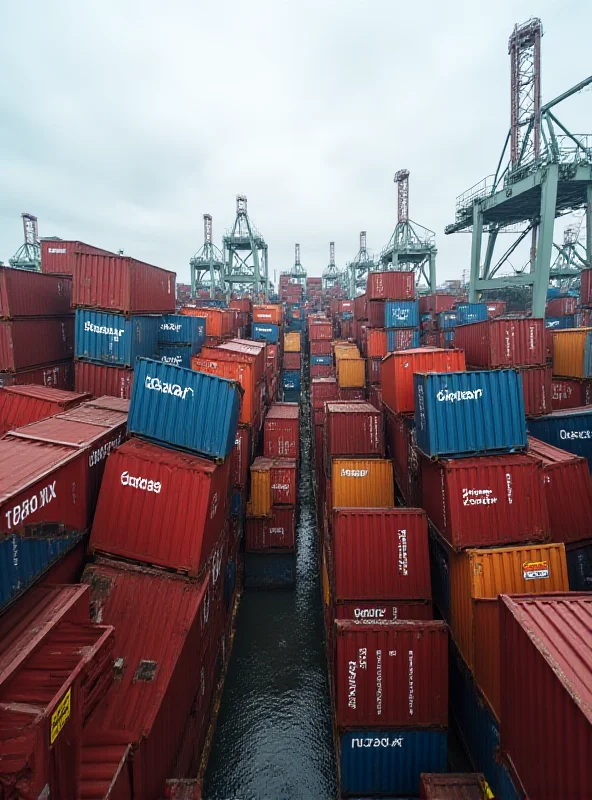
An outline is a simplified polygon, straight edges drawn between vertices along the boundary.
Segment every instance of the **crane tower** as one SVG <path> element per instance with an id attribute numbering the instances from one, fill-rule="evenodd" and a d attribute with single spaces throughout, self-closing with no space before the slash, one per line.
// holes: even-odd
<path id="1" fill-rule="evenodd" d="M 368 273 L 376 269 L 376 265 L 367 248 L 367 235 L 366 231 L 360 231 L 360 247 L 358 252 L 354 259 L 347 264 L 347 286 L 350 299 L 354 299 L 359 294 L 363 294 L 366 288 Z"/>
<path id="2" fill-rule="evenodd" d="M 236 195 L 236 217 L 232 229 L 223 236 L 224 258 L 223 278 L 228 297 L 232 292 L 247 293 L 254 295 L 262 295 L 267 301 L 269 294 L 268 259 L 268 246 L 263 237 L 250 220 L 247 210 L 247 197 L 243 195 Z"/>
<path id="3" fill-rule="evenodd" d="M 23 224 L 24 242 L 9 261 L 10 266 L 15 268 L 26 269 L 32 271 L 40 271 L 41 267 L 41 256 L 37 217 L 28 213 L 21 214 Z"/>
<path id="4" fill-rule="evenodd" d="M 306 281 L 306 272 L 301 264 L 300 257 L 300 244 L 296 242 L 295 247 L 295 262 L 290 273 L 291 277 L 291 282 L 294 283 L 304 285 Z"/>
<path id="5" fill-rule="evenodd" d="M 204 243 L 198 252 L 190 259 L 191 281 L 191 296 L 195 297 L 199 289 L 209 288 L 210 296 L 214 299 L 217 288 L 222 288 L 221 276 L 224 268 L 224 258 L 222 253 L 213 242 L 212 227 L 212 216 L 204 213 L 203 217 L 204 227 Z"/>
<path id="6" fill-rule="evenodd" d="M 323 288 L 328 289 L 332 289 L 339 280 L 340 276 L 335 263 L 335 242 L 331 241 L 330 244 L 330 254 L 329 263 L 322 274 Z"/>

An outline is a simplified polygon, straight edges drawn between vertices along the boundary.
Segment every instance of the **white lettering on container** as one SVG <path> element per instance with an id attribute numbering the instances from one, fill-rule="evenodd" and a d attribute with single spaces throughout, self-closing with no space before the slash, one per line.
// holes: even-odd
<path id="1" fill-rule="evenodd" d="M 498 498 L 493 495 L 493 490 L 489 489 L 473 489 L 463 488 L 462 493 L 463 505 L 467 506 L 474 505 L 490 505 L 498 502 Z"/>
<path id="2" fill-rule="evenodd" d="M 181 366 L 183 361 L 182 356 L 166 356 L 162 355 L 159 360 L 163 363 L 168 364 L 175 366 Z"/>
<path id="3" fill-rule="evenodd" d="M 376 661 L 377 665 L 376 678 L 376 707 L 377 715 L 380 716 L 382 712 L 382 655 L 381 650 L 376 650 Z"/>
<path id="4" fill-rule="evenodd" d="M 341 468 L 341 476 L 344 477 L 362 477 L 362 478 L 367 476 L 369 472 L 368 470 L 360 469 L 349 469 Z"/>
<path id="5" fill-rule="evenodd" d="M 353 611 L 355 619 L 368 619 L 372 620 L 377 619 L 382 619 L 386 617 L 386 608 L 359 608 L 355 607 Z"/>
<path id="6" fill-rule="evenodd" d="M 159 494 L 162 487 L 161 482 L 151 480 L 151 479 L 137 477 L 129 475 L 129 471 L 124 471 L 121 475 L 120 481 L 122 485 L 143 490 L 143 491 L 152 492 Z"/>
<path id="7" fill-rule="evenodd" d="M 355 710 L 356 708 L 356 689 L 357 667 L 356 661 L 348 661 L 348 707 Z"/>
<path id="8" fill-rule="evenodd" d="M 408 666 L 409 688 L 409 713 L 412 717 L 414 713 L 414 654 L 412 650 L 408 650 Z"/>
<path id="9" fill-rule="evenodd" d="M 167 331 L 180 332 L 182 327 L 181 324 L 174 323 L 170 322 L 160 323 L 160 330 Z"/>
<path id="10" fill-rule="evenodd" d="M 408 555 L 407 532 L 405 528 L 398 531 L 398 571 L 400 575 L 408 576 Z"/>
<path id="11" fill-rule="evenodd" d="M 117 341 L 124 335 L 126 329 L 119 329 L 106 326 L 97 325 L 87 320 L 84 325 L 84 331 L 111 336 Z"/>
<path id="12" fill-rule="evenodd" d="M 15 527 L 22 523 L 27 517 L 50 503 L 53 499 L 57 499 L 56 486 L 56 480 L 40 489 L 39 492 L 26 499 L 21 503 L 14 506 L 5 513 L 8 529 Z"/>
<path id="13" fill-rule="evenodd" d="M 380 747 L 384 748 L 389 747 L 403 747 L 404 736 L 396 737 L 382 736 L 384 737 L 354 737 L 351 741 L 351 748 L 363 748 Z"/>
<path id="14" fill-rule="evenodd" d="M 481 398 L 483 395 L 483 389 L 457 391 L 451 392 L 446 389 L 439 391 L 436 396 L 439 402 L 450 402 L 452 403 L 464 400 L 475 400 Z"/>
<path id="15" fill-rule="evenodd" d="M 574 431 L 569 431 L 561 429 L 559 433 L 561 440 L 589 439 L 592 438 L 591 432 L 590 430 Z"/>
<path id="16" fill-rule="evenodd" d="M 121 443 L 122 436 L 121 432 L 117 437 L 110 442 L 106 443 L 96 450 L 92 451 L 89 457 L 89 467 L 92 467 L 104 460 L 113 448 L 118 447 Z"/>
<path id="17" fill-rule="evenodd" d="M 509 505 L 513 503 L 512 481 L 512 477 L 510 473 L 506 473 L 507 496 Z"/>
<path id="18" fill-rule="evenodd" d="M 271 488 L 272 490 L 281 491 L 287 491 L 291 488 L 289 484 L 272 484 Z"/>
<path id="19" fill-rule="evenodd" d="M 57 254 L 64 254 L 68 253 L 66 248 L 48 247 L 48 253 Z"/>
<path id="20" fill-rule="evenodd" d="M 174 384 L 162 381 L 156 377 L 146 376 L 145 383 L 145 387 L 150 390 L 158 391 L 164 394 L 168 394 L 185 400 L 189 391 L 193 397 L 195 391 L 190 387 L 183 388 L 178 384 Z"/>

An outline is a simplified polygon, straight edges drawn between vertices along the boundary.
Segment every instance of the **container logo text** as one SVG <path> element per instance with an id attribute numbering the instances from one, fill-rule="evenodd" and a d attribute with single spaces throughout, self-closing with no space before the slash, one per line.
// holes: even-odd
<path id="1" fill-rule="evenodd" d="M 185 400 L 186 398 L 189 391 L 193 397 L 195 391 L 190 387 L 183 388 L 178 384 L 174 384 L 162 381 L 156 377 L 146 376 L 145 383 L 145 387 L 150 390 L 158 391 L 164 394 L 169 394 L 175 397 L 178 397 Z"/>
<path id="2" fill-rule="evenodd" d="M 160 324 L 160 330 L 165 331 L 180 332 L 182 327 L 181 324 L 168 322 Z"/>
<path id="3" fill-rule="evenodd" d="M 341 468 L 341 476 L 344 477 L 362 477 L 362 478 L 367 476 L 370 470 L 358 469 L 349 469 Z"/>
<path id="4" fill-rule="evenodd" d="M 490 505 L 498 502 L 498 498 L 493 495 L 493 490 L 489 489 L 473 489 L 463 488 L 462 492 L 463 504 L 465 506 L 480 505 Z"/>
<path id="5" fill-rule="evenodd" d="M 481 398 L 483 395 L 483 389 L 457 391 L 451 392 L 446 389 L 438 391 L 437 396 L 437 400 L 440 402 L 449 402 L 453 403 L 465 400 L 475 400 Z"/>
<path id="6" fill-rule="evenodd" d="M 40 489 L 39 493 L 25 500 L 21 503 L 16 505 L 5 513 L 7 521 L 7 526 L 9 530 L 24 521 L 29 515 L 34 513 L 39 509 L 49 504 L 53 499 L 57 499 L 56 488 L 56 480 Z"/>
<path id="7" fill-rule="evenodd" d="M 124 471 L 121 475 L 121 484 L 124 486 L 128 486 L 149 492 L 153 492 L 157 494 L 161 492 L 162 484 L 158 481 L 154 481 L 150 479 L 131 476 L 128 471 Z"/>
<path id="8" fill-rule="evenodd" d="M 560 439 L 564 440 L 587 439 L 592 438 L 592 432 L 589 430 L 573 431 L 569 431 L 562 429 L 559 431 Z"/>
<path id="9" fill-rule="evenodd" d="M 104 460 L 113 448 L 118 447 L 121 443 L 122 437 L 121 432 L 116 438 L 97 449 L 92 452 L 89 457 L 89 466 L 92 467 Z"/>
<path id="10" fill-rule="evenodd" d="M 550 577 L 550 569 L 547 561 L 538 561 L 534 562 L 523 562 L 523 576 L 524 580 L 545 579 Z"/>
<path id="11" fill-rule="evenodd" d="M 161 362 L 167 364 L 181 367 L 183 359 L 182 356 L 161 356 L 160 359 Z"/>
<path id="12" fill-rule="evenodd" d="M 84 325 L 84 330 L 88 332 L 111 336 L 117 341 L 124 335 L 126 329 L 119 329 L 107 326 L 97 325 L 87 320 Z"/>

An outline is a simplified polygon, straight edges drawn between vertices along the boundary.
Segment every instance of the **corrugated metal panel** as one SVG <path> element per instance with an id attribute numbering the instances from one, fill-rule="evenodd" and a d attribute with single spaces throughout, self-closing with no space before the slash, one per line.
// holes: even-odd
<path id="1" fill-rule="evenodd" d="M 133 368 L 126 368 L 96 364 L 82 361 L 76 361 L 74 367 L 76 392 L 88 392 L 96 397 L 105 395 L 130 400 L 134 374 Z"/>
<path id="2" fill-rule="evenodd" d="M 490 301 L 485 304 L 487 305 L 488 317 L 490 319 L 496 318 L 504 314 L 506 310 L 507 305 L 505 301 Z"/>
<path id="3" fill-rule="evenodd" d="M 256 458 L 250 468 L 251 481 L 250 482 L 250 498 L 247 512 L 250 516 L 261 517 L 269 515 L 271 511 L 272 502 L 271 479 L 271 459 Z"/>
<path id="4" fill-rule="evenodd" d="M 207 358 L 203 353 L 198 356 L 194 356 L 191 360 L 192 369 L 198 372 L 238 382 L 243 390 L 240 409 L 239 422 L 250 425 L 256 416 L 259 409 L 260 386 L 255 381 L 255 371 L 254 356 L 245 356 L 244 358 L 235 360 L 225 355 L 218 360 L 217 354 L 218 348 L 207 348 L 208 354 Z M 209 356 L 210 352 L 216 353 L 213 359 Z"/>
<path id="5" fill-rule="evenodd" d="M 488 311 L 486 303 L 464 303 L 456 305 L 457 321 L 457 325 L 464 325 L 479 322 L 488 319 Z"/>
<path id="6" fill-rule="evenodd" d="M 553 374 L 558 377 L 577 378 L 592 378 L 592 329 L 588 328 L 578 329 L 553 332 Z"/>
<path id="7" fill-rule="evenodd" d="M 419 324 L 418 301 L 399 301 L 388 301 L 385 303 L 384 322 L 384 327 L 388 329 L 407 328 L 417 328 Z"/>
<path id="8" fill-rule="evenodd" d="M 480 774 L 464 774 L 451 773 L 443 775 L 422 774 L 420 796 L 421 800 L 487 800 L 487 788 L 484 776 Z"/>
<path id="9" fill-rule="evenodd" d="M 454 548 L 493 546 L 532 541 L 544 541 L 549 535 L 549 523 L 544 494 L 544 475 L 540 464 L 523 455 L 507 455 L 453 460 L 448 458 L 433 463 L 424 457 L 420 459 L 423 505 L 434 526 Z"/>
<path id="10" fill-rule="evenodd" d="M 266 304 L 261 305 L 253 305 L 252 312 L 254 322 L 271 323 L 275 325 L 281 325 L 283 316 L 283 309 L 281 304 Z"/>
<path id="11" fill-rule="evenodd" d="M 528 421 L 528 430 L 531 435 L 555 447 L 586 459 L 589 467 L 592 471 L 592 406 L 569 409 L 554 412 L 549 415 Z"/>
<path id="12" fill-rule="evenodd" d="M 332 364 L 325 365 L 321 364 L 311 364 L 310 369 L 310 376 L 311 380 L 319 378 L 335 378 L 335 369 Z"/>
<path id="13" fill-rule="evenodd" d="M 251 456 L 251 431 L 250 427 L 242 426 L 237 429 L 235 438 L 235 442 L 231 456 L 231 468 L 230 472 L 233 485 L 243 488 L 247 486 Z"/>
<path id="14" fill-rule="evenodd" d="M 329 456 L 354 456 L 375 455 L 384 457 L 385 451 L 382 414 L 368 403 L 359 403 L 327 402 L 325 420 L 326 428 L 326 445 Z"/>
<path id="15" fill-rule="evenodd" d="M 282 373 L 282 384 L 284 389 L 295 390 L 300 390 L 301 382 L 300 370 L 289 370 L 285 369 Z"/>
<path id="16" fill-rule="evenodd" d="M 167 271 L 129 257 L 97 254 L 75 253 L 74 261 L 72 304 L 78 306 L 117 311 L 127 314 L 158 313 L 173 313 L 175 309 L 175 273 Z"/>
<path id="17" fill-rule="evenodd" d="M 206 318 L 197 316 L 189 316 L 178 314 L 170 314 L 160 317 L 158 328 L 158 342 L 170 344 L 184 344 L 189 345 L 193 348 L 193 352 L 197 351 L 202 347 L 205 342 L 206 334 Z"/>
<path id="18" fill-rule="evenodd" d="M 201 307 L 185 306 L 181 308 L 179 313 L 184 316 L 190 316 L 206 320 L 206 343 L 208 337 L 227 337 L 232 335 L 231 317 L 222 309 L 213 307 L 199 306 Z"/>
<path id="19" fill-rule="evenodd" d="M 4 435 L 5 431 L 31 423 L 73 407 L 90 397 L 89 393 L 75 393 L 49 387 L 31 385 L 19 387 L 8 387 L 0 389 L 0 435 Z"/>
<path id="20" fill-rule="evenodd" d="M 369 624 L 340 620 L 335 623 L 337 642 L 335 673 L 336 723 L 338 727 L 448 727 L 448 627 L 442 622 L 421 622 L 405 621 Z"/>
<path id="21" fill-rule="evenodd" d="M 225 459 L 233 448 L 239 416 L 242 390 L 236 382 L 139 358 L 136 363 L 128 423 L 129 432 L 207 456 Z"/>
<path id="22" fill-rule="evenodd" d="M 68 277 L 44 275 L 40 273 L 26 270 L 0 267 L 0 318 L 11 319 L 18 317 L 37 317 L 66 316 L 71 313 L 72 280 Z"/>
<path id="23" fill-rule="evenodd" d="M 299 371 L 301 367 L 301 356 L 300 352 L 284 352 L 283 365 L 286 370 L 295 370 Z M 322 356 L 319 358 L 327 358 Z"/>
<path id="24" fill-rule="evenodd" d="M 309 339 L 311 343 L 311 353 L 315 352 L 312 347 L 312 342 L 314 341 L 323 340 L 330 341 L 333 337 L 332 323 L 328 321 L 309 320 Z"/>
<path id="25" fill-rule="evenodd" d="M 337 379 L 339 387 L 344 388 L 361 388 L 365 386 L 365 361 L 361 358 L 340 358 L 337 362 Z"/>
<path id="26" fill-rule="evenodd" d="M 431 457 L 467 454 L 484 454 L 490 452 L 512 452 L 526 448 L 527 440 L 521 374 L 516 370 L 494 370 L 488 371 L 444 373 L 418 373 L 414 374 L 416 436 L 418 447 L 427 455 Z"/>
<path id="27" fill-rule="evenodd" d="M 264 425 L 264 453 L 265 457 L 299 459 L 299 406 L 295 403 L 273 403 L 267 414 Z"/>
<path id="28" fill-rule="evenodd" d="M 419 298 L 419 306 L 420 312 L 440 313 L 440 312 L 449 310 L 453 308 L 456 299 L 453 295 L 438 293 L 432 293 L 434 294 L 424 295 Z"/>
<path id="29" fill-rule="evenodd" d="M 100 551 L 197 575 L 208 559 L 227 515 L 229 499 L 229 462 L 219 466 L 203 459 L 132 438 L 111 454 L 107 461 L 90 540 L 90 551 Z M 190 503 L 179 502 L 179 498 L 192 498 Z"/>
<path id="30" fill-rule="evenodd" d="M 117 254 L 77 241 L 48 239 L 41 241 L 41 269 L 43 273 L 52 273 L 72 276 L 75 266 L 75 257 L 76 253 L 99 254 L 110 256 L 114 256 Z"/>
<path id="31" fill-rule="evenodd" d="M 299 332 L 284 333 L 284 350 L 286 353 L 290 352 L 295 353 L 299 353 L 301 349 L 301 345 L 300 334 Z"/>
<path id="32" fill-rule="evenodd" d="M 118 314 L 111 314 L 106 312 L 77 308 L 75 319 L 75 336 L 76 340 L 75 357 L 120 366 L 133 366 L 137 357 L 156 358 L 158 350 L 158 328 L 161 318 L 157 316 L 134 316 L 128 317 Z"/>
<path id="33" fill-rule="evenodd" d="M 387 333 L 385 329 L 377 328 L 367 328 L 365 332 L 365 349 L 366 355 L 370 358 L 383 358 L 388 353 L 387 344 Z"/>
<path id="34" fill-rule="evenodd" d="M 430 621 L 434 619 L 432 605 L 429 600 L 407 600 L 395 598 L 387 598 L 383 601 L 353 600 L 336 602 L 333 607 L 334 619 L 355 620 L 371 623 L 378 621 L 416 620 Z"/>
<path id="35" fill-rule="evenodd" d="M 18 371 L 73 358 L 74 349 L 74 317 L 66 317 L 44 318 L 8 321 L 0 321 L 0 371 Z"/>
<path id="36" fill-rule="evenodd" d="M 70 391 L 74 390 L 74 364 L 73 359 L 52 364 L 47 364 L 41 367 L 17 371 L 18 372 L 0 372 L 0 387 L 34 384 L 42 386 L 54 387 L 61 390 Z"/>
<path id="37" fill-rule="evenodd" d="M 551 413 L 552 407 L 552 371 L 551 367 L 533 367 L 520 369 L 522 380 L 522 388 L 523 392 L 525 413 L 527 417 L 544 415 Z"/>
<path id="38" fill-rule="evenodd" d="M 160 344 L 158 347 L 158 354 L 155 359 L 162 363 L 191 370 L 192 365 L 191 361 L 193 353 L 193 348 L 191 345 L 167 344 Z"/>
<path id="39" fill-rule="evenodd" d="M 548 300 L 546 306 L 546 316 L 564 316 L 573 314 L 576 312 L 579 298 L 566 296 Z"/>
<path id="40" fill-rule="evenodd" d="M 589 541 L 566 547 L 566 553 L 569 582 L 570 591 L 592 591 L 592 542 Z"/>
<path id="41" fill-rule="evenodd" d="M 392 461 L 383 459 L 333 459 L 331 469 L 332 501 L 329 508 L 394 508 L 394 486 Z"/>
<path id="42" fill-rule="evenodd" d="M 428 542 L 429 548 L 431 581 L 433 594 L 433 601 L 440 614 L 445 621 L 450 625 L 451 613 L 450 605 L 451 599 L 449 554 L 449 550 L 433 528 L 429 528 Z"/>
<path id="43" fill-rule="evenodd" d="M 311 355 L 331 355 L 332 352 L 331 347 L 331 337 L 327 337 L 327 339 L 323 339 L 313 340 L 309 335 L 309 346 Z"/>
<path id="44" fill-rule="evenodd" d="M 279 340 L 279 328 L 277 325 L 260 323 L 253 323 L 252 328 L 252 335 L 254 340 L 265 341 L 271 343 L 277 343 Z"/>
<path id="45" fill-rule="evenodd" d="M 552 393 L 551 402 L 553 411 L 579 407 L 587 405 L 592 405 L 592 380 L 564 379 L 552 377 Z"/>
<path id="46" fill-rule="evenodd" d="M 404 350 L 419 348 L 420 344 L 419 332 L 416 328 L 410 329 L 404 329 L 390 328 L 386 330 L 386 353 Z"/>
<path id="47" fill-rule="evenodd" d="M 280 549 L 287 549 L 292 550 L 295 546 L 295 509 L 291 507 L 275 507 L 270 510 L 270 517 L 247 517 L 245 523 L 245 548 L 247 552 Z"/>
<path id="48" fill-rule="evenodd" d="M 367 314 L 368 320 L 367 324 L 368 328 L 385 328 L 385 300 L 375 300 L 367 303 Z"/>
<path id="49" fill-rule="evenodd" d="M 439 314 L 439 326 L 441 330 L 445 330 L 455 328 L 459 324 L 457 311 L 444 311 Z"/>
<path id="50" fill-rule="evenodd" d="M 415 295 L 415 273 L 412 271 L 388 271 L 386 272 L 373 272 L 368 275 L 367 288 L 367 300 L 405 300 L 414 299 Z"/>
<path id="51" fill-rule="evenodd" d="M 340 765 L 341 791 L 343 796 L 392 795 L 418 795 L 420 774 L 424 772 L 445 771 L 447 761 L 447 733 L 443 731 L 372 730 L 358 729 L 343 734 L 340 738 Z"/>
<path id="52" fill-rule="evenodd" d="M 586 595 L 538 598 L 501 597 L 500 602 L 500 626 L 502 643 L 501 662 L 501 743 L 503 754 L 511 760 L 529 797 L 544 800 L 587 797 L 592 785 L 592 673 L 592 598 Z"/>
<path id="53" fill-rule="evenodd" d="M 336 600 L 420 599 L 431 599 L 431 594 L 427 528 L 427 519 L 424 511 L 417 509 L 339 509 L 334 512 L 333 523 L 334 595 Z"/>
<path id="54" fill-rule="evenodd" d="M 120 398 L 104 395 L 85 402 L 85 408 L 94 408 L 112 411 L 118 411 L 127 414 L 129 413 L 129 400 L 124 398 Z"/>
<path id="55" fill-rule="evenodd" d="M 332 365 L 332 355 L 312 355 L 310 360 L 311 366 L 319 365 L 330 366 Z"/>
<path id="56" fill-rule="evenodd" d="M 338 387 L 338 400 L 341 402 L 361 402 L 366 400 L 366 388 L 346 387 Z"/>
<path id="57" fill-rule="evenodd" d="M 423 348 L 388 354 L 382 364 L 381 372 L 383 392 L 383 402 L 395 413 L 414 413 L 414 395 L 413 374 L 417 372 L 453 372 L 465 370 L 465 357 L 463 351 Z"/>
<path id="58" fill-rule="evenodd" d="M 545 366 L 546 360 L 544 320 L 540 319 L 510 319 L 500 318 L 465 326 L 455 327 L 455 346 L 464 350 L 467 365 L 483 368 L 497 368 L 521 366 Z"/>

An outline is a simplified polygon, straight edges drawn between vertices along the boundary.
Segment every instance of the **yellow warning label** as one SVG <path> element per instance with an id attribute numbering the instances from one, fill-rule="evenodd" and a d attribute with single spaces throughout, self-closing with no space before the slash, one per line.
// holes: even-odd
<path id="1" fill-rule="evenodd" d="M 50 744 L 53 744 L 62 730 L 71 714 L 71 688 L 69 688 L 67 692 L 57 706 L 51 717 L 50 738 Z"/>
<path id="2" fill-rule="evenodd" d="M 524 580 L 542 579 L 549 578 L 550 574 L 549 566 L 547 561 L 538 561 L 534 562 L 523 562 L 523 576 Z"/>

